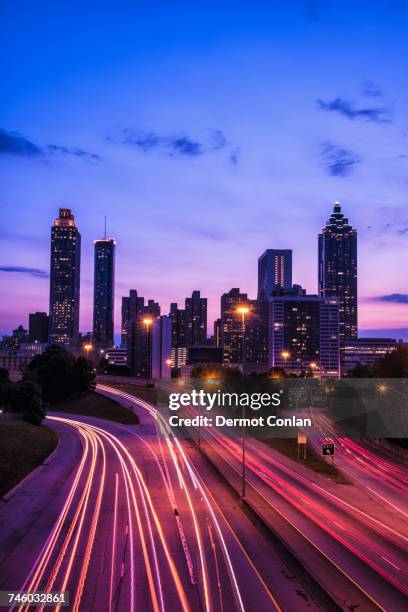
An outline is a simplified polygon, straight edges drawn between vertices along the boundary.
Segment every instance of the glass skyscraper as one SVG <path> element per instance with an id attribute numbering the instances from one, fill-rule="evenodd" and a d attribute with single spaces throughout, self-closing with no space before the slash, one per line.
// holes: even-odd
<path id="1" fill-rule="evenodd" d="M 318 237 L 318 258 L 319 292 L 321 297 L 337 297 L 339 302 L 339 325 L 340 345 L 344 346 L 344 340 L 356 338 L 358 333 L 357 322 L 357 231 L 350 225 L 348 220 L 341 211 L 341 206 L 339 202 L 335 202 L 333 212 Z"/>
<path id="2" fill-rule="evenodd" d="M 115 277 L 115 240 L 111 238 L 104 238 L 94 242 L 94 295 L 93 318 L 93 339 L 99 346 L 110 347 L 114 345 L 114 299 Z"/>
<path id="3" fill-rule="evenodd" d="M 274 291 L 282 289 L 291 289 L 292 285 L 292 250 L 288 249 L 268 249 L 258 258 L 258 299 L 267 300 L 271 297 Z"/>
<path id="4" fill-rule="evenodd" d="M 63 208 L 59 209 L 59 217 L 55 220 L 51 230 L 51 255 L 50 278 L 49 343 L 68 344 L 77 341 L 79 330 L 80 284 L 80 270 L 81 236 L 75 224 L 74 216 L 70 209 Z"/>

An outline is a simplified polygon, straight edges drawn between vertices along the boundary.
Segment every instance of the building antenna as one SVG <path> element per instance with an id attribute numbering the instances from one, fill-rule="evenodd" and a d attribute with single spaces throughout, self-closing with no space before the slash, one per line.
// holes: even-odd
<path id="1" fill-rule="evenodd" d="M 106 216 L 105 214 L 104 221 L 104 238 L 106 241 Z"/>

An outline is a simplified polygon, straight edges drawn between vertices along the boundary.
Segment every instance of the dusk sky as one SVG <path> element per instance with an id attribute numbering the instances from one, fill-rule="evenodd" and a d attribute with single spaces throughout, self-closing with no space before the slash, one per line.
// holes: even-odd
<path id="1" fill-rule="evenodd" d="M 133 287 L 144 297 L 159 300 L 164 315 L 173 300 L 180 303 L 197 288 L 209 299 L 210 324 L 219 314 L 220 294 L 236 286 L 256 298 L 257 258 L 267 248 L 293 248 L 294 280 L 312 293 L 317 292 L 317 235 L 338 198 L 358 235 L 359 329 L 383 331 L 383 335 L 408 336 L 408 4 L 404 2 L 170 2 L 1 2 L 0 14 L 3 85 L 0 101 L 1 240 L 0 275 L 0 332 L 8 332 L 20 323 L 27 326 L 29 311 L 48 311 L 50 227 L 60 207 L 72 207 L 82 238 L 81 305 L 81 332 L 92 329 L 93 240 L 103 236 L 104 215 L 108 217 L 108 234 L 117 239 L 115 330 L 120 329 L 120 297 Z"/>

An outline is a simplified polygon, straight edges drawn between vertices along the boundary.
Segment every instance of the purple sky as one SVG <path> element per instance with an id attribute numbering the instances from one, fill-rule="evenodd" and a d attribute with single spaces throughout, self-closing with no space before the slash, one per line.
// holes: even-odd
<path id="1" fill-rule="evenodd" d="M 236 285 L 255 298 L 257 258 L 266 248 L 293 248 L 294 280 L 315 293 L 317 288 L 317 235 L 337 198 L 359 233 L 359 319 L 361 331 L 408 328 L 407 242 L 408 238 L 408 87 L 407 83 L 408 13 L 407 3 L 287 2 L 284 7 L 258 1 L 248 3 L 207 3 L 204 9 L 188 3 L 121 3 L 121 10 L 98 3 L 58 3 L 2 5 L 0 16 L 3 25 L 0 52 L 8 58 L 3 79 L 8 85 L 0 100 L 0 159 L 1 183 L 0 332 L 28 322 L 28 311 L 48 310 L 50 226 L 60 206 L 72 207 L 82 236 L 81 331 L 92 329 L 93 240 L 102 236 L 104 215 L 108 216 L 108 233 L 117 239 L 116 329 L 120 326 L 120 297 L 134 287 L 142 295 L 160 300 L 164 314 L 172 300 L 181 303 L 196 288 L 209 298 L 210 321 L 219 314 L 219 295 Z"/>

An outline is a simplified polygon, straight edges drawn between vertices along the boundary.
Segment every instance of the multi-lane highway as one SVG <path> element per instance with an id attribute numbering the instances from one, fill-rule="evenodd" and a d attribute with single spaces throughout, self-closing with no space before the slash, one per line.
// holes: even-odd
<path id="1" fill-rule="evenodd" d="M 116 610 L 121 611 L 146 610 L 203 611 L 256 610 L 298 610 L 315 609 L 304 590 L 279 559 L 235 502 L 226 496 L 223 485 L 204 466 L 200 470 L 200 456 L 193 461 L 189 450 L 175 438 L 158 435 L 156 410 L 147 403 L 105 388 L 104 392 L 138 406 L 141 422 L 138 426 L 126 426 L 101 420 L 69 415 L 51 415 L 48 420 L 59 434 L 60 442 L 54 457 L 0 505 L 0 590 L 45 591 L 69 591 L 70 610 Z M 22 605 L 15 610 L 29 609 Z"/>

